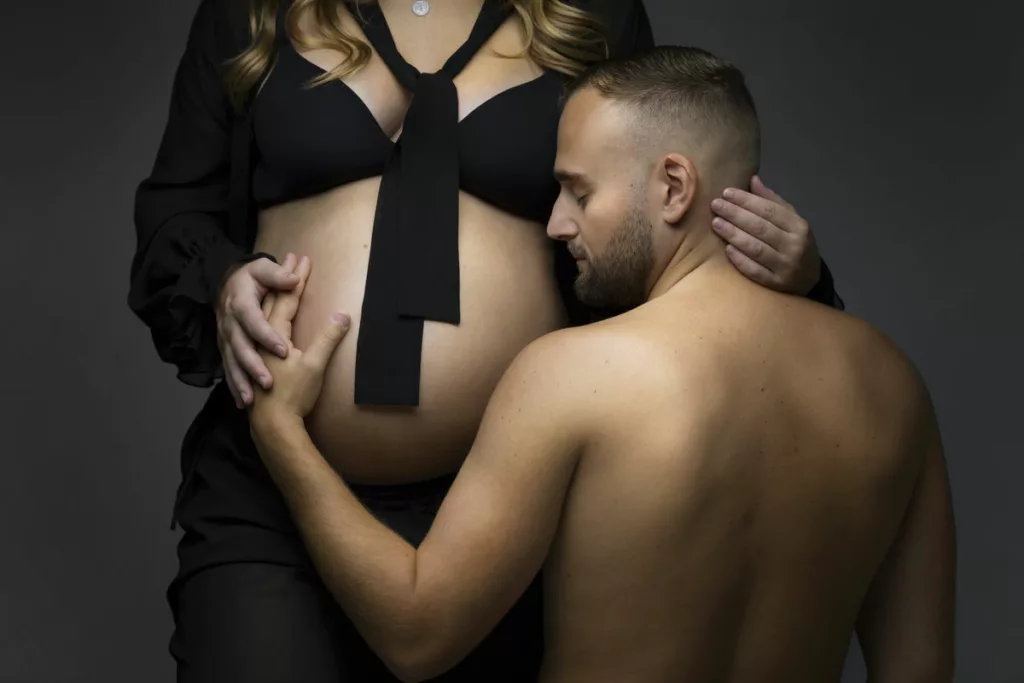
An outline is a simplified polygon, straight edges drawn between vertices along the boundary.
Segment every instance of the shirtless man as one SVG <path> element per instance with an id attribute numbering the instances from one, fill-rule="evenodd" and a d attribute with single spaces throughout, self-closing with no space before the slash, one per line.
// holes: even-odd
<path id="1" fill-rule="evenodd" d="M 319 454 L 302 423 L 318 396 L 321 375 L 344 331 L 336 322 L 305 353 L 293 348 L 287 360 L 265 356 L 276 386 L 256 396 L 250 423 L 259 450 L 286 498 L 323 579 L 380 658 L 404 681 L 418 681 L 444 671 L 475 647 L 544 565 L 547 649 L 541 679 L 550 683 L 838 682 L 851 635 L 858 631 L 873 683 L 952 681 L 954 528 L 941 440 L 927 390 L 910 362 L 883 334 L 852 316 L 753 284 L 731 267 L 707 209 L 712 197 L 752 176 L 759 163 L 758 121 L 740 72 L 701 50 L 663 47 L 645 56 L 601 66 L 582 77 L 568 99 L 560 126 L 556 171 L 563 188 L 548 225 L 549 236 L 566 242 L 580 265 L 577 293 L 586 303 L 628 311 L 594 325 L 555 332 L 528 346 L 507 370 L 490 402 L 474 446 L 420 548 L 413 548 L 366 511 Z M 302 286 L 267 306 L 272 323 L 287 338 Z M 747 199 L 750 212 L 762 213 L 768 204 Z"/>

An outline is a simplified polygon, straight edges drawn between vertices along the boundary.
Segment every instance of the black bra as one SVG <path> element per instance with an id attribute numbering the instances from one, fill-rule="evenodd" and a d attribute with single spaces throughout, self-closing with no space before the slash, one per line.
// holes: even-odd
<path id="1" fill-rule="evenodd" d="M 315 194 L 365 178 L 381 176 L 357 350 L 355 396 L 356 404 L 418 405 L 423 320 L 459 323 L 458 200 L 459 188 L 513 215 L 545 223 L 559 190 L 552 176 L 563 80 L 554 71 L 499 93 L 458 121 L 458 95 L 452 80 L 512 13 L 503 0 L 486 0 L 469 37 L 436 74 L 421 74 L 400 56 L 378 3 L 362 8 L 364 34 L 399 82 L 414 95 L 398 142 L 392 142 L 361 98 L 340 80 L 309 89 L 304 84 L 324 71 L 297 53 L 286 35 L 283 9 L 278 18 L 278 60 L 252 108 L 257 153 L 252 194 L 260 209 Z"/>

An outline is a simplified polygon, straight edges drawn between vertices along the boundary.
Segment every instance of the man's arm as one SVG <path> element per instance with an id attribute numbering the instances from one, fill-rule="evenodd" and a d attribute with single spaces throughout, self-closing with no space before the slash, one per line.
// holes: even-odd
<path id="1" fill-rule="evenodd" d="M 395 674 L 407 681 L 431 677 L 457 664 L 498 622 L 539 572 L 553 538 L 582 442 L 581 400 L 576 398 L 585 376 L 573 369 L 580 355 L 567 353 L 568 330 L 537 340 L 518 356 L 495 389 L 471 452 L 418 551 L 374 518 L 360 503 L 316 450 L 300 419 L 253 415 L 253 435 L 268 468 L 284 495 L 320 575 L 364 637 Z"/>
<path id="2" fill-rule="evenodd" d="M 923 465 L 897 539 L 871 585 L 857 622 L 857 633 L 865 659 L 870 683 L 952 683 L 954 660 L 953 648 L 956 546 L 950 487 L 940 435 L 931 406 L 928 401 L 927 436 Z"/>

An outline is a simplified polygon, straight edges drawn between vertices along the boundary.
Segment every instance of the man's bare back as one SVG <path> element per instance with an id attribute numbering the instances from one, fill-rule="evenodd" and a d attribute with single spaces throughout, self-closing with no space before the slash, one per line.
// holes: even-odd
<path id="1" fill-rule="evenodd" d="M 912 599 L 913 583 L 930 579 L 920 573 L 904 584 L 899 574 L 877 572 L 884 557 L 906 552 L 928 557 L 927 537 L 896 540 L 920 481 L 917 507 L 929 505 L 929 525 L 947 525 L 950 512 L 943 474 L 936 483 L 921 474 L 940 475 L 941 451 L 927 394 L 911 364 L 883 335 L 855 318 L 814 303 L 770 292 L 734 276 L 701 278 L 696 274 L 671 292 L 631 312 L 595 326 L 573 331 L 605 389 L 594 396 L 594 435 L 578 464 L 546 569 L 547 645 L 544 682 L 837 681 L 868 587 L 898 591 L 882 609 L 897 610 Z M 879 627 L 862 624 L 867 655 L 884 656 Z M 899 656 L 878 670 L 882 681 L 896 679 Z M 923 560 L 912 571 L 930 569 Z"/>

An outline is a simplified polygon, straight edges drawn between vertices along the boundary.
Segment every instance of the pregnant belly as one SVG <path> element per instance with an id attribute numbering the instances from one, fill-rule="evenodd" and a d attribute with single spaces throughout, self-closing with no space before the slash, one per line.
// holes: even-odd
<path id="1" fill-rule="evenodd" d="M 357 406 L 354 402 L 356 349 L 379 179 L 350 184 L 319 196 L 266 210 L 261 213 L 256 249 L 274 254 L 280 260 L 288 251 L 311 257 L 312 269 L 293 328 L 294 344 L 303 349 L 336 310 L 344 310 L 352 316 L 352 326 L 330 362 L 319 402 L 306 422 L 311 436 L 327 460 L 344 478 L 355 483 L 399 483 L 419 481 L 456 471 L 469 450 L 491 392 L 514 356 L 532 340 L 564 325 L 564 314 L 554 279 L 550 245 L 541 226 L 511 216 L 464 193 L 460 197 L 459 249 L 461 298 L 460 325 L 425 321 L 419 407 Z"/>

